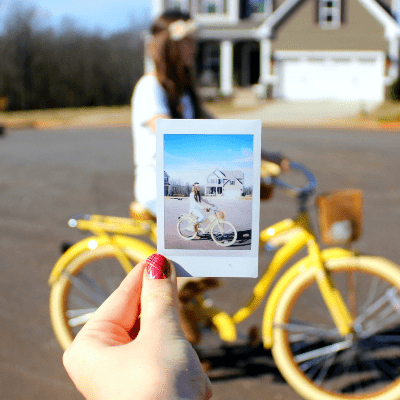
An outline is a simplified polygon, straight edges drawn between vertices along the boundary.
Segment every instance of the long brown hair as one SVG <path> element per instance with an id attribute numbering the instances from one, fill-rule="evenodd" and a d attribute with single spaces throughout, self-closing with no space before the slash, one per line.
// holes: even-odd
<path id="1" fill-rule="evenodd" d="M 194 184 L 193 186 L 194 198 L 197 203 L 201 203 L 202 199 L 201 201 L 201 196 L 199 188 Z"/>
<path id="2" fill-rule="evenodd" d="M 195 118 L 200 118 L 201 114 L 200 102 L 195 89 L 195 85 L 191 70 L 187 67 L 183 61 L 178 41 L 171 40 L 168 30 L 169 25 L 178 20 L 188 21 L 191 18 L 189 14 L 174 10 L 165 12 L 152 23 L 150 30 L 152 35 L 153 51 L 153 58 L 155 66 L 157 79 L 165 90 L 167 94 L 169 107 L 172 118 L 183 118 L 182 113 L 179 107 L 179 100 L 181 96 L 187 93 L 191 98 L 195 113 Z"/>

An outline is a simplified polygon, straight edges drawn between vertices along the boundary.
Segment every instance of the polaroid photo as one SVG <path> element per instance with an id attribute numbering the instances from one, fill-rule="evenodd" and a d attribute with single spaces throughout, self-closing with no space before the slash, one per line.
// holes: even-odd
<path id="1" fill-rule="evenodd" d="M 261 140 L 261 120 L 187 120 L 159 119 L 157 126 L 157 251 L 174 262 L 178 276 L 209 277 L 258 277 L 258 271 Z"/>

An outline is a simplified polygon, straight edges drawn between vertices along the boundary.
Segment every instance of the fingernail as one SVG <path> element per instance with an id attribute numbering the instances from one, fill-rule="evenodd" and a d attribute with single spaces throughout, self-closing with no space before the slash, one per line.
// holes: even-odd
<path id="1" fill-rule="evenodd" d="M 151 279 L 165 279 L 169 277 L 170 273 L 170 265 L 168 260 L 163 255 L 157 254 L 153 254 L 147 258 L 146 263 L 146 271 L 148 275 Z"/>

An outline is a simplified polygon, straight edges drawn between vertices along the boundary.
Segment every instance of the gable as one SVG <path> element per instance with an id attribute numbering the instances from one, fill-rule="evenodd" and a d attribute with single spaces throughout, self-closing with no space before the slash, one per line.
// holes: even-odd
<path id="1" fill-rule="evenodd" d="M 272 50 L 382 50 L 387 51 L 388 44 L 384 36 L 384 28 L 365 8 L 358 0 L 344 0 L 344 18 L 340 28 L 336 29 L 321 29 L 318 24 L 317 17 L 317 1 L 313 0 L 306 0 L 277 28 L 275 36 L 272 42 Z M 277 7 L 285 1 L 286 0 L 277 0 Z"/>

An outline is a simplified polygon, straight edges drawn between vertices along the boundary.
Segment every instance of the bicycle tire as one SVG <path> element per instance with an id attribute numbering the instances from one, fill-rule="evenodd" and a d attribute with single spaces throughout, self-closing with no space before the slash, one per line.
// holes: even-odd
<path id="1" fill-rule="evenodd" d="M 52 286 L 50 294 L 50 316 L 55 335 L 61 347 L 65 350 L 90 316 L 100 305 L 119 285 L 126 274 L 121 265 L 115 257 L 115 249 L 110 245 L 104 245 L 92 250 L 88 249 L 72 260 L 65 268 L 59 280 Z M 140 261 L 146 259 L 148 255 L 131 248 L 125 248 L 124 251 L 134 266 Z"/>
<path id="2" fill-rule="evenodd" d="M 217 221 L 211 226 L 210 233 L 211 231 L 211 236 L 215 243 L 221 246 L 227 247 L 235 243 L 237 238 L 237 233 L 236 229 L 233 224 L 227 221 Z"/>
<path id="3" fill-rule="evenodd" d="M 298 276 L 287 286 L 278 303 L 274 319 L 272 353 L 279 370 L 289 384 L 304 398 L 310 400 L 360 399 L 393 400 L 400 398 L 400 271 L 398 266 L 383 258 L 360 256 L 326 261 L 326 266 L 337 287 L 340 291 L 354 319 L 354 333 L 343 339 L 338 332 L 323 301 L 316 283 L 316 274 L 311 268 Z"/>
<path id="4" fill-rule="evenodd" d="M 188 217 L 184 216 L 184 217 L 179 218 L 177 224 L 177 230 L 180 237 L 185 240 L 189 240 L 193 239 L 196 235 L 197 234 L 194 229 L 194 224 L 192 219 Z"/>

